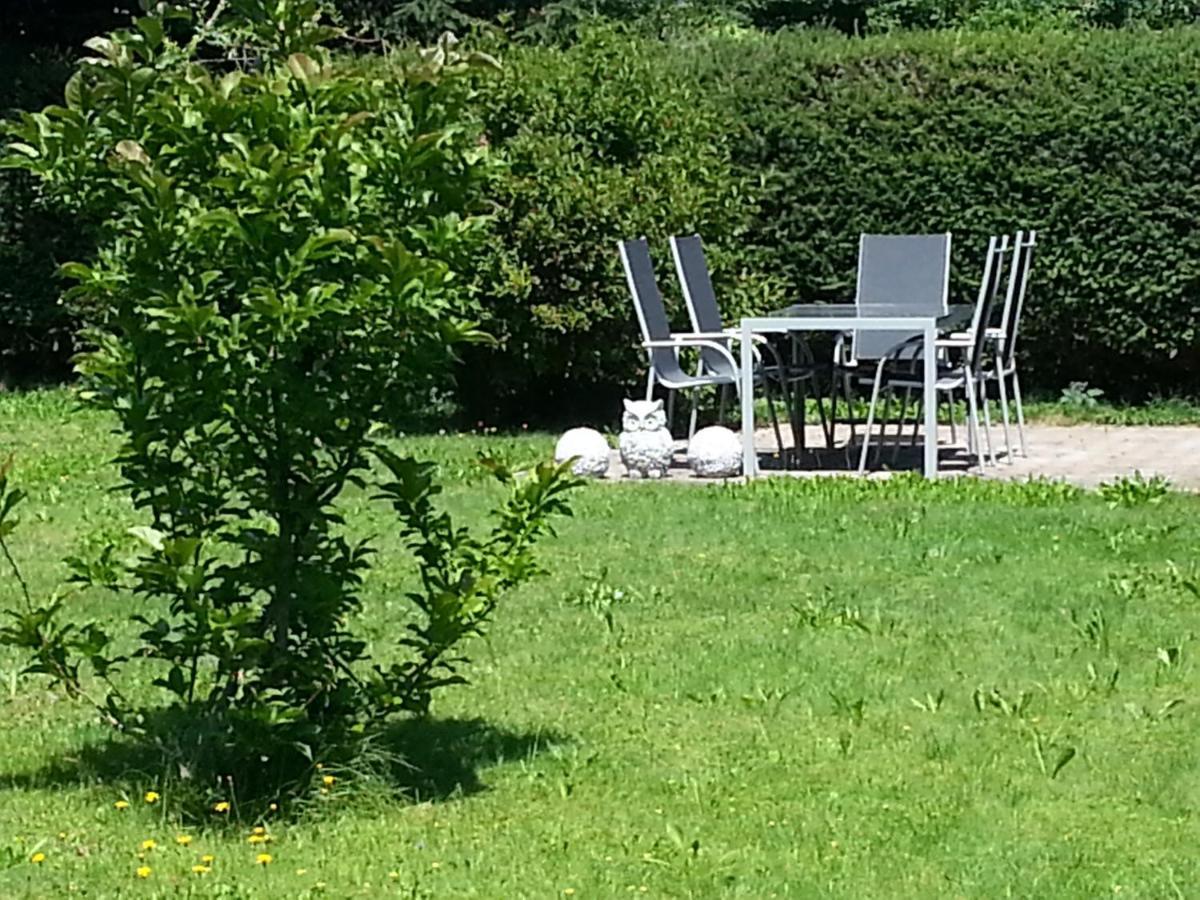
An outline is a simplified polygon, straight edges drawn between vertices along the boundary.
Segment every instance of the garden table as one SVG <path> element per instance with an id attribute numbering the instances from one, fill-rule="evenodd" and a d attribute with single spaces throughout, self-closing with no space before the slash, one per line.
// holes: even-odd
<path id="1" fill-rule="evenodd" d="M 969 322 L 974 309 L 969 305 L 951 305 L 946 313 L 935 315 L 897 315 L 894 307 L 829 304 L 796 304 L 766 315 L 743 318 L 740 323 L 741 377 L 740 391 L 742 424 L 743 470 L 747 477 L 758 475 L 758 460 L 754 449 L 753 380 L 754 371 L 752 335 L 764 333 L 879 331 L 923 335 L 923 344 L 924 476 L 931 479 L 938 475 L 937 414 L 936 384 L 938 371 L 935 343 L 940 332 L 957 330 Z"/>

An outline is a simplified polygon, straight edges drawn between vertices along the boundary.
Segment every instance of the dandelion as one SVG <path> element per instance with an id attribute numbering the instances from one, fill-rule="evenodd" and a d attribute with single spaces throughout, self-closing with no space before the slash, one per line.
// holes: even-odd
<path id="1" fill-rule="evenodd" d="M 176 836 L 175 840 L 178 845 L 183 846 L 188 846 L 193 840 L 192 836 L 184 834 L 181 834 Z"/>
<path id="2" fill-rule="evenodd" d="M 297 876 L 302 876 L 308 873 L 306 868 L 299 868 L 295 870 Z"/>
<path id="3" fill-rule="evenodd" d="M 431 868 L 434 869 L 440 869 L 441 865 L 442 864 L 438 861 L 433 861 L 431 864 Z"/>
<path id="4" fill-rule="evenodd" d="M 325 786 L 332 786 L 336 781 L 336 777 L 332 775 L 323 775 L 323 782 Z"/>
<path id="5" fill-rule="evenodd" d="M 36 852 L 30 857 L 30 861 L 35 864 L 39 864 L 45 861 L 46 857 L 45 853 L 41 852 Z"/>
<path id="6" fill-rule="evenodd" d="M 157 791 L 150 790 L 145 793 L 144 798 L 145 803 L 150 804 L 156 803 L 160 799 L 160 795 Z"/>
<path id="7" fill-rule="evenodd" d="M 259 853 L 256 857 L 256 863 L 264 866 L 270 864 L 274 858 L 268 853 Z"/>
<path id="8" fill-rule="evenodd" d="M 149 878 L 152 872 L 151 866 L 141 866 L 136 871 L 137 877 L 143 879 Z"/>
<path id="9" fill-rule="evenodd" d="M 575 893 L 575 889 L 570 887 L 563 890 L 563 894 L 566 896 L 573 896 Z"/>
<path id="10" fill-rule="evenodd" d="M 270 839 L 268 836 L 260 834 L 252 834 L 247 839 L 249 844 L 261 844 L 266 842 Z"/>
<path id="11" fill-rule="evenodd" d="M 59 832 L 58 837 L 60 840 L 64 840 L 67 836 L 65 832 Z"/>
<path id="12" fill-rule="evenodd" d="M 266 830 L 264 826 L 256 826 L 253 830 L 253 834 L 260 835 L 265 834 Z"/>
<path id="13" fill-rule="evenodd" d="M 269 806 L 269 811 L 274 812 L 278 811 L 278 804 L 273 802 Z"/>
<path id="14" fill-rule="evenodd" d="M 156 841 L 153 839 L 145 839 L 141 844 L 141 849 L 147 851 L 155 849 L 157 845 Z"/>
<path id="15" fill-rule="evenodd" d="M 400 878 L 400 873 L 393 870 L 388 873 L 388 877 L 394 880 Z"/>
<path id="16" fill-rule="evenodd" d="M 227 801 L 221 801 L 214 804 L 213 811 L 217 813 L 225 813 L 229 811 L 231 807 L 230 803 Z"/>
<path id="17" fill-rule="evenodd" d="M 129 808 L 129 803 L 125 800 L 119 800 L 113 803 L 115 809 L 119 810 L 123 810 Z"/>
<path id="18" fill-rule="evenodd" d="M 206 854 L 201 857 L 201 862 L 206 865 L 210 865 L 214 862 L 215 858 L 212 854 Z"/>
<path id="19" fill-rule="evenodd" d="M 205 874 L 211 871 L 211 867 L 201 864 L 196 864 L 191 867 L 191 871 L 196 874 Z"/>

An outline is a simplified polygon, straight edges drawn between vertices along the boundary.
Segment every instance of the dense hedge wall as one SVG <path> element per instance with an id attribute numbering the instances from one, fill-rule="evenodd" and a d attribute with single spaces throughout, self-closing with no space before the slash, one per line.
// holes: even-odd
<path id="1" fill-rule="evenodd" d="M 469 368 L 471 409 L 483 416 L 502 408 L 560 411 L 588 393 L 609 404 L 617 386 L 636 391 L 643 366 L 633 348 L 637 329 L 613 247 L 618 237 L 648 233 L 657 251 L 660 283 L 673 285 L 665 234 L 697 229 L 709 240 L 726 310 L 768 309 L 790 298 L 842 300 L 851 297 L 859 232 L 955 232 L 954 294 L 971 298 L 988 233 L 1034 227 L 1041 233 L 1023 345 L 1028 387 L 1054 391 L 1075 378 L 1127 397 L 1200 389 L 1197 330 L 1200 320 L 1200 185 L 1200 30 L 1162 33 L 916 33 L 856 40 L 810 33 L 712 35 L 670 45 L 608 35 L 602 47 L 526 50 L 508 57 L 511 71 L 486 112 L 497 141 L 508 149 L 516 164 L 497 237 L 526 278 L 525 291 L 494 294 L 490 302 L 509 342 Z M 656 150 L 633 161 L 607 152 L 604 144 L 633 121 Z"/>
<path id="2" fill-rule="evenodd" d="M 769 34 L 729 27 L 664 41 L 595 29 L 567 49 L 514 45 L 497 48 L 506 61 L 503 77 L 482 82 L 479 114 L 509 167 L 496 188 L 495 238 L 475 266 L 476 289 L 497 347 L 471 349 L 462 368 L 460 394 L 473 418 L 518 421 L 610 411 L 619 392 L 635 390 L 643 375 L 633 316 L 614 246 L 619 238 L 646 233 L 654 243 L 662 286 L 673 287 L 666 235 L 694 231 L 704 234 L 728 318 L 796 298 L 837 299 L 851 295 L 858 232 L 954 231 L 955 296 L 969 298 L 988 232 L 1035 226 L 1042 233 L 1023 345 L 1029 387 L 1055 391 L 1070 380 L 1085 380 L 1115 396 L 1200 391 L 1200 235 L 1194 225 L 1200 218 L 1200 31 L 926 32 L 852 39 L 816 32 Z M 70 342 L 51 273 L 55 262 L 78 253 L 79 228 L 42 207 L 31 189 L 0 172 L 0 351 L 6 371 L 62 359 Z M 9 78 L 0 106 L 37 105 L 59 91 L 52 59 L 40 80 Z M 14 83 L 29 93 L 15 103 Z"/>
<path id="3" fill-rule="evenodd" d="M 730 112 L 737 166 L 765 178 L 753 241 L 769 252 L 769 271 L 780 273 L 794 296 L 831 299 L 850 294 L 858 232 L 955 232 L 955 294 L 970 297 L 988 233 L 1034 226 L 1041 236 L 1025 330 L 1024 354 L 1032 383 L 1054 388 L 1073 378 L 1090 381 L 1117 395 L 1200 386 L 1197 328 L 1200 323 L 1200 155 L 1200 30 L 1157 34 L 1123 32 L 924 34 L 856 41 L 793 36 L 707 44 L 699 56 L 700 78 Z"/>

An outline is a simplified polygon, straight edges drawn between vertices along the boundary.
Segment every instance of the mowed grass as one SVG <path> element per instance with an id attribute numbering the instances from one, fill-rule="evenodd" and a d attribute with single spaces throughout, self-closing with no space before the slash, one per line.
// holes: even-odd
<path id="1" fill-rule="evenodd" d="M 357 781 L 352 773 L 267 824 L 272 863 L 262 866 L 235 811 L 200 822 L 179 821 L 170 793 L 148 806 L 142 793 L 167 783 L 156 771 L 119 773 L 97 748 L 108 735 L 90 714 L 18 671 L 20 660 L 0 651 L 0 897 L 116 896 L 536 898 L 567 897 L 1190 897 L 1200 895 L 1200 756 L 1197 752 L 1198 498 L 1174 494 L 1152 504 L 1113 508 L 1095 495 L 1039 485 L 776 480 L 741 487 L 641 483 L 588 485 L 541 557 L 551 573 L 507 600 L 488 639 L 470 645 L 472 684 L 436 697 L 433 721 L 407 728 L 401 744 L 416 768 L 402 784 Z M 0 436 L 31 496 L 11 545 L 36 591 L 49 591 L 65 577 L 62 556 L 100 545 L 137 522 L 106 461 L 114 445 L 104 418 L 74 411 L 68 394 L 50 392 L 0 398 Z M 385 510 L 357 493 L 344 502 L 353 532 L 379 534 L 378 567 L 368 582 L 360 627 L 383 657 L 407 620 L 403 590 L 413 573 Z M 445 436 L 397 442 L 444 464 L 447 506 L 474 523 L 499 495 L 470 461 L 480 449 L 519 461 L 550 452 L 549 436 Z M 71 616 L 121 625 L 131 600 L 89 593 L 70 600 Z M 7 572 L 0 581 L 5 606 L 18 598 Z M 191 873 L 204 854 L 215 856 L 210 873 Z"/>

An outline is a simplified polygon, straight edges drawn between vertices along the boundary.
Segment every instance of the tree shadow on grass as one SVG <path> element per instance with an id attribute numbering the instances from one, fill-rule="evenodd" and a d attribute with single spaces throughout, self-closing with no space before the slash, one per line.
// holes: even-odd
<path id="1" fill-rule="evenodd" d="M 246 753 L 244 740 L 238 754 L 200 752 L 197 747 L 207 733 L 173 709 L 145 713 L 145 736 L 117 736 L 85 745 L 76 752 L 62 755 L 37 770 L 0 777 L 0 791 L 104 785 L 116 795 L 139 799 L 144 790 L 170 791 L 176 807 L 187 818 L 212 820 L 213 803 L 228 796 L 236 800 L 240 819 L 262 814 L 274 801 L 300 797 L 301 803 L 284 803 L 284 809 L 302 809 L 316 791 L 306 786 L 321 784 L 315 764 L 295 754 Z M 327 764 L 322 773 L 338 773 L 339 788 L 366 779 L 412 802 L 442 802 L 486 791 L 485 770 L 509 761 L 527 759 L 570 741 L 556 732 L 516 732 L 479 719 L 427 718 L 395 722 L 366 742 L 356 756 Z"/>

